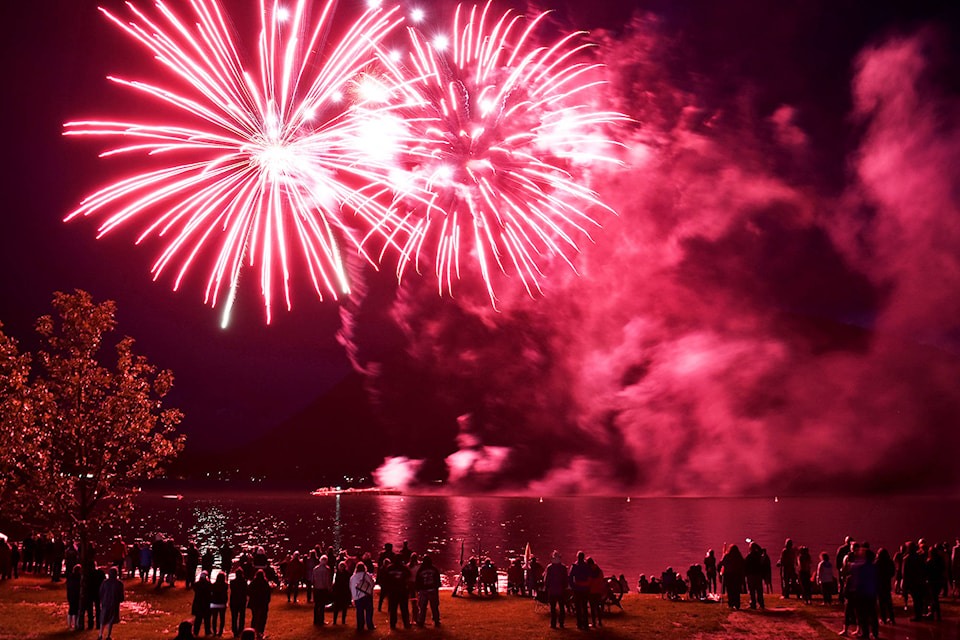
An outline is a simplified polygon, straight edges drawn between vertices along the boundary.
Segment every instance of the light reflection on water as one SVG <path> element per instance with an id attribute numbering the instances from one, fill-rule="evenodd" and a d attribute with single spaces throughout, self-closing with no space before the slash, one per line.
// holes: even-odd
<path id="1" fill-rule="evenodd" d="M 229 542 L 234 549 L 262 546 L 275 561 L 295 550 L 304 551 L 318 544 L 376 555 L 387 541 L 398 547 L 406 539 L 413 550 L 434 554 L 439 566 L 451 574 L 459 564 L 462 544 L 464 556 L 489 555 L 503 569 L 509 560 L 522 554 L 527 542 L 544 563 L 555 548 L 570 562 L 580 548 L 594 557 L 607 573 L 625 573 L 634 585 L 639 573 L 658 573 L 669 565 L 683 568 L 701 560 L 705 550 L 753 538 L 778 555 L 786 536 L 810 548 L 811 552 L 834 551 L 846 535 L 871 541 L 874 546 L 896 547 L 906 539 L 954 540 L 960 532 L 960 525 L 946 514 L 957 514 L 960 500 L 893 498 L 785 498 L 775 503 L 773 499 L 641 499 L 581 497 L 544 498 L 473 496 L 315 496 L 287 493 L 236 493 L 187 495 L 183 500 L 166 500 L 154 495 L 141 495 L 137 514 L 123 535 L 148 539 L 160 532 L 182 543 L 193 538 L 202 550 Z"/>

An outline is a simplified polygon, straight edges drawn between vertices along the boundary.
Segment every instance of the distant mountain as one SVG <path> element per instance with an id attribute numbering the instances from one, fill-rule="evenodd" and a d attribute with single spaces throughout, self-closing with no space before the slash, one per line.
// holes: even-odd
<path id="1" fill-rule="evenodd" d="M 387 443 L 378 436 L 380 431 L 360 374 L 351 375 L 296 414 L 253 441 L 235 448 L 215 453 L 184 450 L 170 473 L 189 480 L 223 478 L 246 483 L 252 478 L 270 484 L 294 485 L 315 488 L 319 486 L 350 484 L 345 477 L 357 482 L 381 464 L 386 454 Z"/>

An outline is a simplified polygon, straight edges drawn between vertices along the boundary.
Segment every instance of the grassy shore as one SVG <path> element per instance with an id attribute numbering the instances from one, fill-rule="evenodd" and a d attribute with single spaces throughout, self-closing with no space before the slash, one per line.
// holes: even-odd
<path id="1" fill-rule="evenodd" d="M 551 638 L 583 634 L 593 638 L 655 638 L 659 640 L 752 639 L 834 639 L 843 623 L 839 606 L 802 605 L 795 600 L 782 600 L 778 595 L 768 596 L 767 611 L 732 611 L 722 604 L 661 600 L 658 596 L 630 594 L 624 598 L 622 611 L 614 609 L 601 628 L 580 632 L 569 616 L 566 631 L 550 630 L 548 609 L 530 599 L 511 596 L 487 598 L 451 598 L 448 591 L 441 595 L 442 626 L 434 628 L 428 620 L 426 628 L 390 631 L 386 613 L 375 613 L 376 630 L 363 633 L 362 638 L 392 637 L 425 640 L 458 639 L 501 640 Z M 0 639 L 96 639 L 96 631 L 75 632 L 67 629 L 64 583 L 52 583 L 47 579 L 28 576 L 0 583 Z M 121 614 L 122 622 L 114 628 L 114 639 L 161 640 L 175 637 L 178 624 L 189 617 L 192 594 L 180 586 L 159 591 L 136 580 L 128 580 Z M 313 627 L 311 603 L 287 604 L 285 594 L 274 593 L 265 634 L 272 640 L 311 640 L 358 637 L 353 610 L 348 613 L 348 626 Z M 960 606 L 953 598 L 943 605 L 944 623 L 911 623 L 905 611 L 895 627 L 881 626 L 881 638 L 916 639 L 957 639 Z"/>

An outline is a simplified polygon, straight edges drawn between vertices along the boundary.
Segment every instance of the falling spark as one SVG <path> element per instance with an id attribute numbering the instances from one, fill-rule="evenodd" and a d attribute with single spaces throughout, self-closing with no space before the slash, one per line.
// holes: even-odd
<path id="1" fill-rule="evenodd" d="M 170 160 L 159 168 L 115 182 L 86 198 L 66 219 L 107 211 L 97 237 L 138 218 L 144 227 L 136 243 L 157 235 L 166 242 L 152 269 L 155 280 L 175 261 L 180 262 L 173 288 L 178 289 L 187 271 L 205 255 L 213 254 L 203 300 L 214 307 L 225 286 L 229 291 L 223 322 L 228 322 L 242 267 L 258 267 L 267 323 L 271 319 L 275 286 L 281 285 L 286 308 L 291 309 L 291 271 L 305 269 L 319 298 L 350 292 L 340 246 L 345 241 L 364 253 L 354 230 L 346 224 L 346 211 L 371 224 L 382 224 L 392 213 L 365 192 L 371 184 L 382 183 L 393 163 L 368 156 L 362 143 L 365 130 L 383 118 L 379 105 L 362 101 L 342 105 L 344 94 L 375 59 L 380 42 L 400 23 L 396 8 L 383 11 L 375 1 L 347 30 L 338 43 L 328 47 L 326 41 L 337 1 L 327 0 L 315 21 L 309 21 L 308 0 L 298 0 L 289 9 L 269 0 L 259 0 L 260 23 L 254 64 L 243 59 L 219 0 L 191 0 L 192 15 L 187 20 L 158 0 L 154 17 L 127 2 L 132 17 L 128 23 L 102 8 L 106 17 L 155 55 L 157 61 L 186 84 L 186 90 L 113 77 L 111 81 L 161 101 L 187 124 L 84 120 L 65 123 L 65 135 L 116 138 L 122 144 L 101 156 L 140 153 Z"/>

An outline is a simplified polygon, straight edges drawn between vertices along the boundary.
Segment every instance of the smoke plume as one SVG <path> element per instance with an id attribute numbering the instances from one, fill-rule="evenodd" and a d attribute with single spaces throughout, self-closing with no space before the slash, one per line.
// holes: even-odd
<path id="1" fill-rule="evenodd" d="M 692 495 L 953 489 L 957 487 L 960 403 L 960 131 L 956 98 L 943 93 L 937 32 L 929 30 L 876 42 L 858 53 L 853 63 L 844 125 L 854 142 L 838 161 L 826 159 L 832 147 L 808 131 L 813 115 L 793 103 L 764 104 L 747 82 L 731 93 L 729 80 L 698 75 L 683 55 L 683 43 L 664 33 L 656 19 L 639 15 L 620 35 L 595 33 L 609 76 L 608 103 L 637 121 L 614 134 L 625 142 L 622 168 L 592 175 L 592 185 L 615 210 L 575 261 L 579 276 L 561 263 L 548 272 L 543 295 L 532 300 L 517 282 L 499 287 L 499 312 L 491 309 L 483 286 L 467 273 L 452 297 L 439 298 L 430 279 L 407 278 L 399 289 L 384 275 L 344 317 L 343 340 L 372 393 L 396 455 L 380 472 L 406 481 L 442 478 L 455 489 L 556 493 L 633 493 Z"/>

